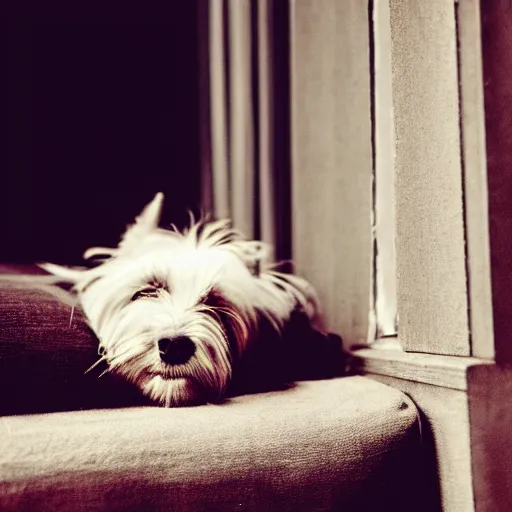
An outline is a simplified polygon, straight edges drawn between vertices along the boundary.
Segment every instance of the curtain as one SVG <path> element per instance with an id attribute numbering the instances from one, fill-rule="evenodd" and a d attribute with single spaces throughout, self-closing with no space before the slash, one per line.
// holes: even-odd
<path id="1" fill-rule="evenodd" d="M 249 237 L 263 240 L 275 247 L 275 257 L 282 260 L 291 257 L 290 173 L 289 73 L 288 3 L 271 0 L 203 0 L 200 9 L 200 38 L 202 153 L 202 208 L 217 218 L 231 218 L 235 227 Z"/>

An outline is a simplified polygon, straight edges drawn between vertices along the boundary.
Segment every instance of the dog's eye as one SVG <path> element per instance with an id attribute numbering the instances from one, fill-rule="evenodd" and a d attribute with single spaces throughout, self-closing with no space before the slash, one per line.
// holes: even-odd
<path id="1" fill-rule="evenodd" d="M 138 291 L 132 296 L 131 301 L 134 301 L 143 298 L 154 298 L 158 297 L 158 289 L 157 289 L 153 287 L 147 287 Z"/>

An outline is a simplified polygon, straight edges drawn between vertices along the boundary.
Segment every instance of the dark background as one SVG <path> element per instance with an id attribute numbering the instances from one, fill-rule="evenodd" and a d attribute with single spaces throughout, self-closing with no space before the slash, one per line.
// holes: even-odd
<path id="1" fill-rule="evenodd" d="M 200 189 L 198 21 L 197 0 L 184 2 L 170 2 L 168 9 L 108 12 L 103 7 L 86 13 L 61 9 L 11 14 L 7 27 L 7 79 L 4 83 L 7 113 L 6 135 L 2 135 L 3 172 L 0 181 L 1 192 L 0 261 L 46 261 L 80 263 L 82 252 L 90 245 L 115 245 L 123 229 L 158 190 L 167 194 L 162 221 L 185 225 L 187 218 L 187 208 L 199 208 Z"/>

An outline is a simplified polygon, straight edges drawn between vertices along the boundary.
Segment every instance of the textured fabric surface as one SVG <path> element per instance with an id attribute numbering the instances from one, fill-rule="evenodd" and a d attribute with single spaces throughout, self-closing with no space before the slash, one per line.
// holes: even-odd
<path id="1" fill-rule="evenodd" d="M 37 284 L 29 274 L 38 274 L 36 267 L 16 267 L 0 265 L 0 387 L 10 392 L 0 394 L 0 414 L 11 414 L 43 412 L 98 407 L 117 406 L 143 402 L 135 389 L 125 382 L 108 374 L 99 379 L 99 371 L 86 374 L 86 370 L 98 359 L 98 340 L 86 325 L 83 315 L 78 307 L 73 309 L 74 298 L 65 291 L 42 282 Z M 21 272 L 25 275 L 7 276 Z"/>
<path id="2" fill-rule="evenodd" d="M 410 399 L 398 391 L 360 376 L 302 382 L 287 390 L 241 396 L 227 400 L 224 404 L 178 409 L 167 409 L 145 406 L 136 390 L 108 374 L 98 379 L 98 372 L 83 373 L 97 358 L 97 339 L 87 326 L 78 307 L 70 321 L 74 298 L 62 290 L 20 275 L 6 279 L 5 274 L 38 274 L 34 268 L 0 267 L 0 336 L 0 421 L 0 510 L 90 511 L 215 510 L 293 511 L 390 509 L 407 511 L 417 488 L 420 448 L 416 410 Z"/>
<path id="3" fill-rule="evenodd" d="M 5 510 L 349 510 L 372 510 L 374 505 L 392 504 L 394 510 L 406 510 L 404 500 L 413 477 L 418 444 L 417 415 L 413 403 L 398 391 L 371 380 L 355 376 L 322 381 L 303 382 L 288 390 L 235 398 L 223 405 L 175 409 L 144 407 L 110 410 L 83 411 L 6 417 L 2 419 L 0 446 L 0 509 Z"/>

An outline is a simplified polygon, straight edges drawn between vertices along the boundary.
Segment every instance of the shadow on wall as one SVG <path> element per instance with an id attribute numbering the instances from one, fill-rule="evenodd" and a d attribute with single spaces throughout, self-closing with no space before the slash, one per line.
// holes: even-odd
<path id="1" fill-rule="evenodd" d="M 38 259 L 77 264 L 88 245 L 114 245 L 124 228 L 158 190 L 167 194 L 162 220 L 182 225 L 187 222 L 187 208 L 198 209 L 200 195 L 199 96 L 197 45 L 197 1 L 175 3 L 165 12 L 108 13 L 103 7 L 100 14 L 79 15 L 71 11 L 60 10 L 58 15 L 32 12 L 9 20 L 8 81 L 5 92 L 8 108 L 7 136 L 3 138 L 8 170 L 2 177 L 0 261 L 30 262 Z"/>

